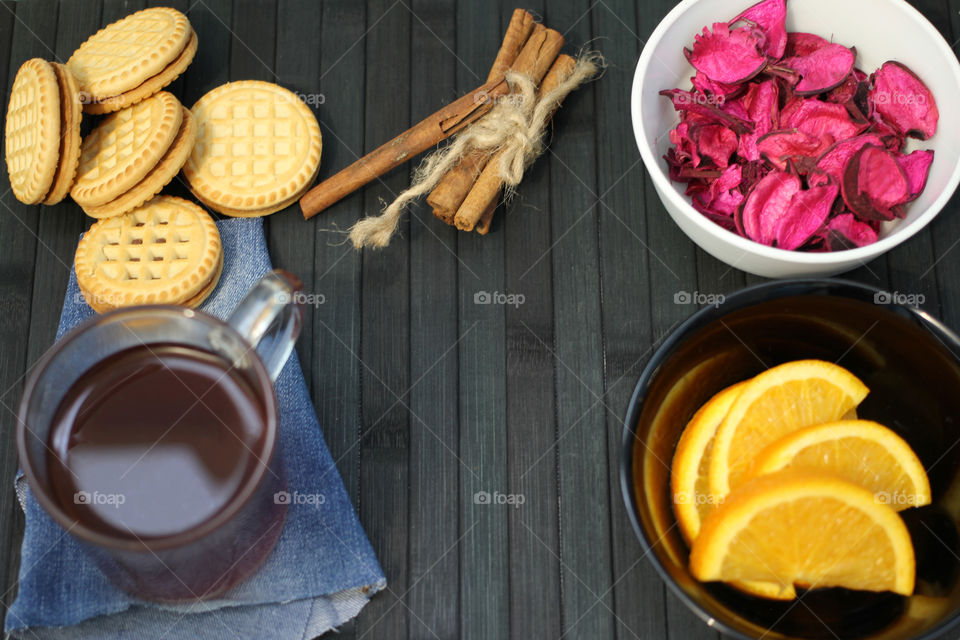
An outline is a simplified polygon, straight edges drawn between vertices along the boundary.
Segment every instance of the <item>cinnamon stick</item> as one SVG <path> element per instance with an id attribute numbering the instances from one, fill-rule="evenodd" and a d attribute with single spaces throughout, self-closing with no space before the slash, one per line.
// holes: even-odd
<path id="1" fill-rule="evenodd" d="M 299 200 L 305 219 L 310 218 L 359 188 L 440 142 L 486 114 L 498 98 L 510 92 L 502 72 L 485 84 L 429 116 L 416 125 L 311 189 Z M 497 56 L 496 68 L 501 68 L 513 57 L 519 57 L 513 51 L 518 50 L 522 53 L 525 42 L 518 42 L 529 26 L 530 32 L 534 29 L 533 17 L 526 13 L 527 18 L 515 12 L 516 24 L 511 20 L 512 29 L 508 28 L 504 44 Z"/>
<path id="2" fill-rule="evenodd" d="M 491 203 L 495 209 L 504 182 L 500 175 L 500 161 L 503 151 L 493 155 L 472 187 L 455 215 L 454 222 L 458 229 L 468 231 L 473 230 L 484 217 L 489 214 Z M 539 91 L 540 96 L 548 94 L 570 76 L 576 66 L 576 60 L 569 55 L 560 55 L 553 64 L 543 81 Z M 483 227 L 488 230 L 489 222 Z"/>
<path id="3" fill-rule="evenodd" d="M 505 80 L 497 82 L 486 83 L 434 113 L 409 129 L 308 191 L 299 201 L 305 219 L 310 218 L 371 181 L 435 145 L 486 114 L 492 107 L 497 98 L 507 93 L 509 89 Z"/>
<path id="4" fill-rule="evenodd" d="M 491 224 L 498 204 L 498 202 L 495 198 L 481 216 L 475 228 L 476 232 L 481 235 L 487 235 L 490 229 Z"/>
<path id="5" fill-rule="evenodd" d="M 469 154 L 452 170 L 448 173 L 427 197 L 427 201 L 434 209 L 434 214 L 449 224 L 453 222 L 457 211 L 490 159 L 490 153 L 477 152 Z M 564 42 L 562 35 L 555 31 L 538 24 L 510 70 L 531 76 L 535 83 L 539 83 L 555 60 Z"/>
<path id="6" fill-rule="evenodd" d="M 453 224 L 453 218 L 463 199 L 489 158 L 489 154 L 475 151 L 463 157 L 459 163 L 445 175 L 441 181 L 427 197 L 427 203 L 433 207 L 434 215 L 449 224 Z M 499 51 L 487 77 L 487 82 L 502 78 L 513 64 L 532 33 L 535 25 L 534 17 L 528 11 L 518 8 L 514 12 Z"/>

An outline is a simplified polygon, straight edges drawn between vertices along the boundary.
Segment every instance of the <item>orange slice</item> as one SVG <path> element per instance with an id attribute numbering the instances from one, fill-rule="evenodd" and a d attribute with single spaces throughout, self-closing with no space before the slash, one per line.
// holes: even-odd
<path id="1" fill-rule="evenodd" d="M 827 471 L 872 491 L 879 502 L 886 504 L 899 511 L 909 507 L 926 505 L 931 502 L 930 484 L 922 464 L 908 444 L 889 428 L 875 422 L 863 420 L 846 420 L 807 427 L 787 435 L 765 448 L 754 461 L 753 473 L 757 475 L 769 473 L 786 468 L 800 468 Z"/>
<path id="2" fill-rule="evenodd" d="M 842 367 L 827 362 L 815 360 L 802 360 L 784 364 L 767 370 L 749 381 L 731 407 L 716 433 L 709 471 L 709 492 L 715 496 L 725 496 L 750 477 L 754 458 L 761 450 L 781 437 L 804 427 L 838 420 L 858 405 L 870 391 L 858 378 Z"/>
<path id="3" fill-rule="evenodd" d="M 714 507 L 716 502 L 709 493 L 708 480 L 709 465 L 715 433 L 745 383 L 739 383 L 717 393 L 698 410 L 685 428 L 678 443 L 672 462 L 671 481 L 674 509 L 680 530 L 688 545 L 697 537 L 702 520 Z"/>
<path id="4" fill-rule="evenodd" d="M 690 561 L 692 574 L 701 581 L 764 581 L 786 586 L 800 584 L 810 588 L 837 587 L 871 591 L 891 591 L 904 595 L 912 594 L 915 577 L 915 559 L 910 535 L 899 515 L 887 506 L 879 503 L 870 491 L 848 481 L 825 473 L 806 470 L 783 470 L 755 478 L 732 492 L 721 506 L 707 516 L 692 549 Z"/>
<path id="5" fill-rule="evenodd" d="M 672 461 L 671 480 L 674 510 L 681 533 L 689 546 L 697 538 L 703 518 L 716 506 L 716 502 L 709 493 L 707 476 L 714 436 L 717 429 L 745 383 L 741 382 L 719 392 L 698 410 L 683 431 Z M 748 594 L 768 599 L 791 600 L 797 596 L 792 586 L 785 587 L 774 583 L 754 582 L 737 582 L 730 585 Z"/>

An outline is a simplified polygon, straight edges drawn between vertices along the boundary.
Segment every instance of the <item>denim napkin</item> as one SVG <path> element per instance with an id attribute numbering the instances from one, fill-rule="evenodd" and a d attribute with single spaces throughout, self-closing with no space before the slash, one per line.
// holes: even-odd
<path id="1" fill-rule="evenodd" d="M 215 600 L 186 604 L 163 604 L 141 601 L 115 588 L 88 559 L 76 541 L 54 522 L 37 503 L 20 473 L 16 481 L 17 494 L 24 509 L 26 527 L 22 547 L 18 596 L 6 615 L 6 630 L 16 638 L 55 639 L 219 640 L 245 638 L 308 640 L 354 618 L 372 595 L 386 586 L 386 579 L 352 507 L 320 429 L 297 357 L 290 357 L 275 384 L 279 414 L 279 452 L 286 470 L 289 492 L 324 495 L 323 503 L 290 504 L 283 533 L 271 554 L 255 574 Z M 261 218 L 224 220 L 218 223 L 224 247 L 224 270 L 217 288 L 199 309 L 225 319 L 254 283 L 271 269 Z M 57 338 L 94 313 L 81 298 L 75 275 L 71 273 Z"/>

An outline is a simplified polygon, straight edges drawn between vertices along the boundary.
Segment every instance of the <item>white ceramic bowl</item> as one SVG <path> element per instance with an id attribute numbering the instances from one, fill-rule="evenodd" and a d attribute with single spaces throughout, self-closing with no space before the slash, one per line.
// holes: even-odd
<path id="1" fill-rule="evenodd" d="M 658 95 L 658 91 L 677 87 L 688 89 L 694 71 L 683 55 L 683 47 L 691 47 L 696 33 L 715 22 L 729 20 L 756 0 L 683 0 L 662 20 L 645 45 L 637 66 L 631 96 L 633 126 L 641 155 L 666 210 L 683 231 L 704 250 L 735 268 L 766 277 L 830 276 L 859 267 L 910 238 L 930 222 L 947 203 L 960 182 L 960 78 L 960 64 L 948 43 L 920 13 L 903 0 L 788 0 L 787 30 L 813 33 L 858 50 L 857 66 L 869 74 L 887 60 L 897 60 L 912 68 L 933 92 L 941 115 L 936 135 L 926 142 L 911 140 L 908 149 L 923 148 L 934 149 L 936 153 L 925 192 L 908 207 L 906 218 L 883 231 L 878 242 L 870 246 L 830 253 L 800 253 L 768 247 L 728 232 L 698 213 L 684 194 L 685 184 L 670 182 L 663 156 L 670 146 L 669 132 L 680 121 L 669 99 Z"/>

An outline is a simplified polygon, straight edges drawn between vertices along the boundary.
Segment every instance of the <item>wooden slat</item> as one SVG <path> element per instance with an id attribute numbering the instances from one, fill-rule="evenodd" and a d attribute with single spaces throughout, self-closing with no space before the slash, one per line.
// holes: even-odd
<path id="1" fill-rule="evenodd" d="M 328 301 L 315 313 L 313 374 L 315 406 L 329 447 L 354 504 L 359 504 L 361 403 L 360 398 L 360 308 L 361 256 L 333 230 L 349 228 L 363 213 L 363 194 L 355 194 L 337 203 L 315 219 L 313 239 L 315 246 L 315 285 Z M 365 65 L 365 47 L 362 40 L 366 25 L 364 4 L 346 0 L 326 0 L 324 4 L 320 30 L 321 52 L 321 72 L 318 77 L 319 89 L 327 100 L 318 113 L 324 143 L 320 179 L 362 156 L 364 143 L 364 85 L 356 80 L 363 76 Z"/>
<path id="2" fill-rule="evenodd" d="M 438 222 L 427 205 L 419 204 L 410 211 L 410 356 L 412 388 L 410 392 L 410 547 L 409 570 L 410 591 L 406 598 L 410 611 L 409 638 L 422 639 L 456 637 L 459 626 L 458 591 L 450 586 L 459 583 L 459 522 L 453 515 L 459 504 L 458 480 L 459 476 L 457 379 L 458 357 L 456 229 Z M 432 112 L 454 95 L 456 75 L 455 11 L 450 0 L 416 0 L 410 5 L 413 15 L 411 39 L 416 45 L 411 52 L 411 121 L 418 121 Z"/>
<path id="3" fill-rule="evenodd" d="M 5 244 L 0 254 L 0 310 L 5 320 L 0 326 L 0 400 L 0 428 L 4 445 L 0 454 L 0 477 L 5 479 L 6 487 L 0 493 L 0 512 L 6 525 L 0 531 L 0 545 L 8 551 L 0 564 L 0 573 L 3 577 L 3 616 L 16 595 L 15 587 L 19 562 L 19 546 L 23 529 L 23 518 L 16 500 L 11 483 L 17 468 L 14 434 L 17 422 L 16 413 L 23 387 L 23 380 L 31 363 L 28 340 L 34 291 L 44 285 L 37 281 L 36 262 L 47 265 L 56 260 L 58 250 L 48 249 L 39 243 L 39 219 L 42 207 L 22 205 L 11 192 L 7 172 L 3 170 L 0 182 L 0 203 L 2 210 L 0 217 L 0 236 Z M 43 1 L 28 4 L 7 3 L 0 7 L 0 28 L 7 38 L 0 50 L 0 61 L 8 71 L 3 80 L 2 95 L 6 95 L 21 64 L 34 56 L 49 59 L 55 57 L 51 46 L 55 41 L 57 2 Z M 43 309 L 44 313 L 52 314 L 60 310 L 58 302 L 54 307 Z M 49 323 L 39 319 L 44 333 L 49 334 Z M 52 280 L 47 284 L 54 289 L 63 285 Z M 62 269 L 53 277 L 61 281 L 65 274 Z"/>
<path id="4" fill-rule="evenodd" d="M 319 111 L 320 46 L 317 36 L 321 23 L 322 4 L 311 0 L 283 0 L 277 4 L 277 33 L 285 36 L 276 42 L 275 65 L 276 83 L 296 93 L 315 114 Z M 322 305 L 326 304 L 326 295 L 318 291 L 314 277 L 314 234 L 315 222 L 308 223 L 301 218 L 298 204 L 294 204 L 270 216 L 269 251 L 275 267 L 285 269 L 296 275 L 303 282 L 304 302 L 302 306 L 303 324 L 297 350 L 308 388 L 312 390 L 314 347 L 314 317 Z M 303 43 L 299 46 L 289 46 L 293 42 Z"/>
<path id="5" fill-rule="evenodd" d="M 509 637 L 509 544 L 507 508 L 475 503 L 477 492 L 507 493 L 506 423 L 505 327 L 503 307 L 490 304 L 475 304 L 475 295 L 482 293 L 505 292 L 503 234 L 492 234 L 482 237 L 474 233 L 458 233 L 459 331 L 463 337 L 459 347 L 459 454 L 464 464 L 460 468 L 460 515 L 462 540 L 459 547 L 460 581 L 461 637 L 493 640 Z M 463 62 L 457 66 L 457 96 L 466 93 L 483 81 L 496 54 L 512 5 L 498 14 L 494 3 L 460 2 L 457 7 L 457 55 Z"/>
<path id="6" fill-rule="evenodd" d="M 558 433 L 557 452 L 561 509 L 560 526 L 563 632 L 573 637 L 610 637 L 614 631 L 612 580 L 613 571 L 610 544 L 609 460 L 603 394 L 603 345 L 601 319 L 597 311 L 601 304 L 598 244 L 598 220 L 602 207 L 597 201 L 596 152 L 594 85 L 590 83 L 569 96 L 555 118 L 555 128 L 564 133 L 553 138 L 550 149 L 551 211 L 553 246 L 550 255 L 553 269 L 556 399 Z M 546 22 L 565 34 L 571 49 L 591 39 L 590 2 L 546 1 Z"/>
<path id="7" fill-rule="evenodd" d="M 624 109 L 642 43 L 636 31 L 637 5 L 629 0 L 612 0 L 594 6 L 592 13 L 594 45 L 603 52 L 609 64 L 603 79 L 595 84 L 595 101 L 597 150 L 597 189 L 602 198 L 599 213 L 599 235 L 602 296 L 601 307 L 604 342 L 604 379 L 611 524 L 613 586 L 616 638 L 665 638 L 663 583 L 645 558 L 627 517 L 619 487 L 619 460 L 624 416 L 636 380 L 651 354 L 651 318 L 645 304 L 650 295 L 650 271 L 657 268 L 648 255 L 647 207 L 643 197 L 645 173 L 634 139 L 625 128 Z"/>
<path id="8" fill-rule="evenodd" d="M 649 257 L 650 297 L 647 303 L 651 313 L 652 344 L 657 345 L 665 338 L 684 320 L 695 311 L 697 307 L 675 303 L 675 296 L 682 292 L 692 293 L 697 288 L 696 259 L 698 250 L 669 217 L 654 189 L 649 177 L 645 177 L 644 199 L 647 215 Z M 669 595 L 665 600 L 665 617 L 666 637 L 679 640 L 689 638 L 717 637 L 715 633 L 705 629 L 701 621 L 681 603 Z M 637 12 L 637 33 L 645 41 L 662 18 L 676 4 L 668 0 L 661 0 L 643 5 L 643 10 Z"/>
<path id="9" fill-rule="evenodd" d="M 363 254 L 361 299 L 362 419 L 360 515 L 389 581 L 388 592 L 370 603 L 357 623 L 357 635 L 368 633 L 373 637 L 406 637 L 409 625 L 409 610 L 401 600 L 408 590 L 409 562 L 408 473 L 411 419 L 406 408 L 410 379 L 409 222 L 405 220 L 389 248 L 379 251 L 368 251 Z M 364 143 L 370 150 L 410 126 L 410 36 L 411 14 L 403 5 L 385 0 L 370 0 L 367 5 L 367 21 L 365 83 Z M 364 190 L 364 209 L 367 214 L 379 213 L 380 198 L 389 200 L 408 184 L 408 171 L 396 170 L 381 182 L 374 182 Z"/>
<path id="10" fill-rule="evenodd" d="M 561 636 L 560 561 L 556 434 L 557 426 L 554 404 L 554 333 L 551 243 L 550 159 L 542 157 L 528 170 L 518 194 L 508 205 L 501 205 L 491 233 L 503 234 L 505 243 L 506 293 L 523 296 L 522 304 L 506 306 L 507 403 L 506 407 L 508 484 L 510 493 L 524 496 L 522 508 L 509 509 L 510 637 L 518 639 L 539 637 L 556 638 Z M 524 6 L 536 15 L 544 15 L 543 1 Z"/>

